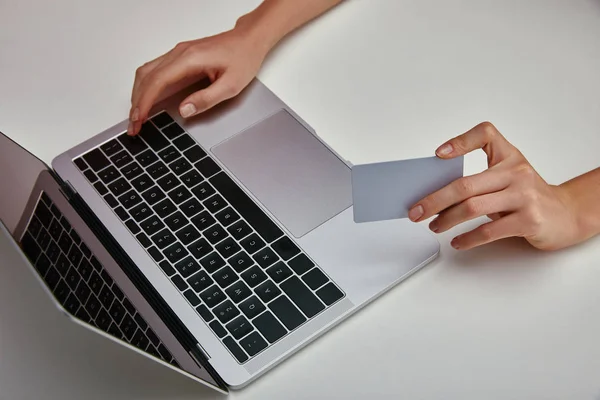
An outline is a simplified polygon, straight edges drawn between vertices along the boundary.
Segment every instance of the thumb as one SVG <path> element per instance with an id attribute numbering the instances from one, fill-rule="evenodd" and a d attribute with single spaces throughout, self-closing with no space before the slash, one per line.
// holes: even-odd
<path id="1" fill-rule="evenodd" d="M 243 88 L 243 86 L 238 84 L 232 77 L 227 74 L 224 74 L 205 88 L 192 94 L 182 101 L 179 110 L 182 117 L 187 118 L 205 111 L 224 101 L 237 95 Z"/>

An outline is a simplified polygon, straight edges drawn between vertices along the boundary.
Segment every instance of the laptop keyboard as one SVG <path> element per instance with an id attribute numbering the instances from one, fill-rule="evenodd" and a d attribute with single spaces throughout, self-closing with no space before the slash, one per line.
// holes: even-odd
<path id="1" fill-rule="evenodd" d="M 28 227 L 21 240 L 22 249 L 57 300 L 67 312 L 80 320 L 93 326 L 152 355 L 177 367 L 179 366 L 165 346 L 97 259 L 46 194 L 42 193 Z"/>
<path id="2" fill-rule="evenodd" d="M 169 114 L 162 112 L 144 124 L 137 138 L 122 134 L 74 160 L 80 170 L 189 303 L 240 363 L 246 362 L 344 297 L 343 293 L 322 271 L 257 205 Z"/>

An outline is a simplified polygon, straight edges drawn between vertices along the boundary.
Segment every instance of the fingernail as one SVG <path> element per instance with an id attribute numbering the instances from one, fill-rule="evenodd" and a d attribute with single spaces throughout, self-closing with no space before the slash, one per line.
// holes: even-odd
<path id="1" fill-rule="evenodd" d="M 133 123 L 131 122 L 129 122 L 127 130 L 127 134 L 131 136 L 132 134 L 133 136 Z"/>
<path id="2" fill-rule="evenodd" d="M 196 108 L 193 104 L 189 103 L 184 105 L 183 105 L 180 110 L 181 115 L 185 118 L 189 117 L 193 115 L 197 112 Z"/>
<path id="3" fill-rule="evenodd" d="M 139 117 L 139 109 L 137 108 L 136 107 L 132 115 L 131 120 L 133 122 L 134 122 L 138 121 Z"/>
<path id="4" fill-rule="evenodd" d="M 410 220 L 414 221 L 413 222 L 417 220 L 424 214 L 424 210 L 422 206 L 421 205 L 417 205 L 410 210 L 408 215 Z"/>
<path id="5" fill-rule="evenodd" d="M 430 230 L 436 233 L 438 232 L 439 228 L 439 226 L 437 218 L 431 222 L 429 226 Z"/>
<path id="6" fill-rule="evenodd" d="M 459 249 L 460 247 L 458 243 L 458 237 L 455 237 L 451 242 L 451 246 L 456 249 Z"/>
<path id="7" fill-rule="evenodd" d="M 436 150 L 436 154 L 442 156 L 450 154 L 453 150 L 453 148 L 451 144 L 447 143 L 441 146 Z"/>

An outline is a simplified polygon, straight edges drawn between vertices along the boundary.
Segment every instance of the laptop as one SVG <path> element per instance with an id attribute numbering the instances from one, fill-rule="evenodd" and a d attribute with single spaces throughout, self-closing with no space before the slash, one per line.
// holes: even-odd
<path id="1" fill-rule="evenodd" d="M 18 263 L 31 270 L 59 309 L 75 322 L 221 392 L 242 388 L 426 265 L 439 253 L 439 243 L 427 230 L 404 219 L 356 225 L 352 217 L 351 164 L 328 146 L 305 121 L 256 78 L 240 95 L 188 121 L 179 117 L 177 105 L 189 94 L 208 85 L 201 81 L 156 104 L 138 137 L 126 136 L 127 121 L 122 121 L 54 158 L 51 168 L 4 135 L 0 135 L 0 245 L 3 262 Z"/>

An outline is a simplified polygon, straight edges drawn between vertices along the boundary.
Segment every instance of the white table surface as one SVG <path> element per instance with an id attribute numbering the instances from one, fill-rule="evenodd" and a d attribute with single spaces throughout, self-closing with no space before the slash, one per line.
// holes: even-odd
<path id="1" fill-rule="evenodd" d="M 341 154 L 355 163 L 429 156 L 440 143 L 484 120 L 490 120 L 524 153 L 547 181 L 556 184 L 600 165 L 600 2 L 596 0 L 424 0 L 352 0 L 287 39 L 269 58 L 258 76 L 318 131 Z M 600 399 L 600 238 L 560 253 L 537 252 L 515 239 L 460 254 L 448 245 L 452 237 L 482 222 L 477 220 L 439 236 L 443 249 L 437 261 L 246 389 L 230 395 L 239 399 L 587 399 Z M 54 156 L 127 116 L 134 68 L 170 48 L 179 41 L 205 36 L 231 27 L 238 16 L 254 7 L 260 1 L 188 0 L 156 1 L 0 0 L 0 129 L 49 163 Z M 221 397 L 197 384 L 64 320 L 53 308 L 29 272 L 2 265 L 0 280 L 0 399 L 214 399 Z M 466 157 L 466 174 L 477 173 L 485 167 L 483 152 Z"/>

